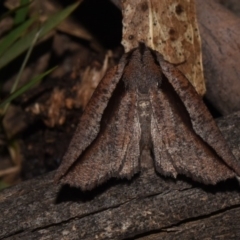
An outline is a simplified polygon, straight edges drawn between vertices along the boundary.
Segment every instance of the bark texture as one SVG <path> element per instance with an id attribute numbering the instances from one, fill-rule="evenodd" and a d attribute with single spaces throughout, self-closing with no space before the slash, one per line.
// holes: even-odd
<path id="1" fill-rule="evenodd" d="M 58 185 L 53 183 L 54 172 L 33 180 L 24 182 L 18 185 L 0 192 L 0 207 L 1 211 L 0 220 L 0 239 L 104 239 L 185 239 L 240 239 L 240 188 L 237 181 L 232 179 L 214 186 L 208 186 L 193 182 L 189 179 L 179 177 L 177 181 L 159 176 L 149 170 L 137 176 L 132 181 L 120 180 L 112 180 L 91 192 L 84 193 L 76 189 Z M 219 126 L 237 159 L 240 159 L 240 111 L 219 121 Z"/>

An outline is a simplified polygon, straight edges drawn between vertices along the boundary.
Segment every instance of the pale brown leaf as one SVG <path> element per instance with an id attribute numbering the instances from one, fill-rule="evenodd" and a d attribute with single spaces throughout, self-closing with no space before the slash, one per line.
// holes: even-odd
<path id="1" fill-rule="evenodd" d="M 122 43 L 124 46 L 126 52 L 138 46 L 139 42 L 144 42 L 146 45 L 159 52 L 163 55 L 165 60 L 174 64 L 180 64 L 178 67 L 190 81 L 201 96 L 205 93 L 205 84 L 203 76 L 203 72 L 201 50 L 201 45 L 195 10 L 195 4 L 194 0 L 172 0 L 166 1 L 160 0 L 131 0 L 131 1 L 122 1 L 123 25 L 123 36 Z"/>

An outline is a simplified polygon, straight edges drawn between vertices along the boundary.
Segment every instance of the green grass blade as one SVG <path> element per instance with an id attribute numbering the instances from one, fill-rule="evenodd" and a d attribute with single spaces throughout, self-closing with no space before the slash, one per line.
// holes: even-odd
<path id="1" fill-rule="evenodd" d="M 21 95 L 27 91 L 36 84 L 42 80 L 45 76 L 49 74 L 57 68 L 58 67 L 55 67 L 35 77 L 30 81 L 23 86 L 18 89 L 7 97 L 4 101 L 0 103 L 0 108 L 4 107 L 5 105 L 9 103 L 14 99 Z"/>
<path id="2" fill-rule="evenodd" d="M 21 2 L 20 6 L 25 6 L 20 8 L 16 11 L 16 14 L 14 20 L 14 25 L 17 25 L 23 23 L 26 19 L 28 14 L 29 8 L 30 0 L 21 0 Z"/>
<path id="3" fill-rule="evenodd" d="M 80 2 L 78 2 L 76 3 L 71 5 L 60 12 L 55 14 L 50 18 L 47 21 L 42 27 L 42 33 L 40 37 L 46 35 L 47 33 L 58 25 L 66 18 L 79 6 Z"/>
<path id="4" fill-rule="evenodd" d="M 13 30 L 6 36 L 0 41 L 0 56 L 18 39 L 36 20 L 36 18 L 32 18 L 25 22 L 15 29 Z"/>
<path id="5" fill-rule="evenodd" d="M 5 18 L 13 14 L 14 13 L 18 10 L 27 6 L 31 4 L 31 2 L 28 3 L 23 5 L 20 5 L 19 7 L 12 9 L 8 11 L 2 15 L 0 17 L 0 21 Z"/>
<path id="6" fill-rule="evenodd" d="M 38 29 L 34 29 L 34 30 L 19 40 L 14 44 L 13 44 L 11 48 L 3 54 L 0 58 L 0 69 L 5 66 L 14 59 L 26 50 L 30 45 L 32 41 L 32 40 L 39 30 Z M 76 9 L 80 3 L 81 2 L 77 2 L 77 3 L 71 5 L 60 12 L 59 12 L 55 14 L 46 21 L 42 26 L 41 31 L 40 38 L 44 36 L 57 26 L 60 23 Z"/>
<path id="7" fill-rule="evenodd" d="M 27 64 L 29 58 L 35 45 L 35 44 L 37 41 L 39 37 L 40 33 L 40 31 L 38 31 L 34 37 L 34 39 L 32 41 L 31 45 L 30 45 L 26 55 L 20 69 L 17 77 L 16 80 L 13 85 L 10 93 L 13 93 L 17 88 L 19 82 L 21 78 L 23 71 L 25 68 Z"/>
<path id="8" fill-rule="evenodd" d="M 23 71 L 24 70 L 29 58 L 36 43 L 40 34 L 40 30 L 39 30 L 34 37 L 34 38 L 31 43 L 31 44 L 28 49 L 27 53 L 24 59 L 18 74 L 11 89 L 10 93 L 11 93 L 15 92 L 16 88 L 17 90 L 18 84 L 22 75 Z M 3 110 L 3 114 L 5 114 L 9 106 L 9 104 L 6 104 Z"/>

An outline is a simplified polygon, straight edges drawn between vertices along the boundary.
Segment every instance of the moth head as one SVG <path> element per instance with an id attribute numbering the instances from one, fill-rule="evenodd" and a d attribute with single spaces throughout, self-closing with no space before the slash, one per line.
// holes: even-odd
<path id="1" fill-rule="evenodd" d="M 162 73 L 161 68 L 156 60 L 155 53 L 147 47 L 143 48 L 137 48 L 130 52 L 128 57 L 129 61 L 124 70 L 123 79 L 126 89 L 130 91 L 137 91 L 143 94 L 148 94 L 150 89 L 154 89 L 161 86 L 162 82 Z"/>

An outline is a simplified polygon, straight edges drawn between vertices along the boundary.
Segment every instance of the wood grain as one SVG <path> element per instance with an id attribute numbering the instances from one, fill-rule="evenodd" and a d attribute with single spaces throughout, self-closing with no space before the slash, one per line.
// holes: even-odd
<path id="1" fill-rule="evenodd" d="M 62 187 L 53 183 L 54 172 L 49 174 L 18 185 L 0 192 L 0 207 L 1 211 L 0 224 L 0 239 L 92 239 L 201 239 L 205 238 L 214 239 L 238 239 L 240 235 L 240 227 L 238 221 L 240 217 L 240 196 L 239 185 L 233 180 L 210 187 L 184 179 L 179 179 L 175 181 L 157 176 L 151 172 L 146 172 L 130 182 L 126 181 L 112 181 L 90 193 L 85 193 L 73 188 Z M 219 121 L 219 126 L 224 136 L 227 140 L 237 159 L 240 159 L 240 112 Z"/>

